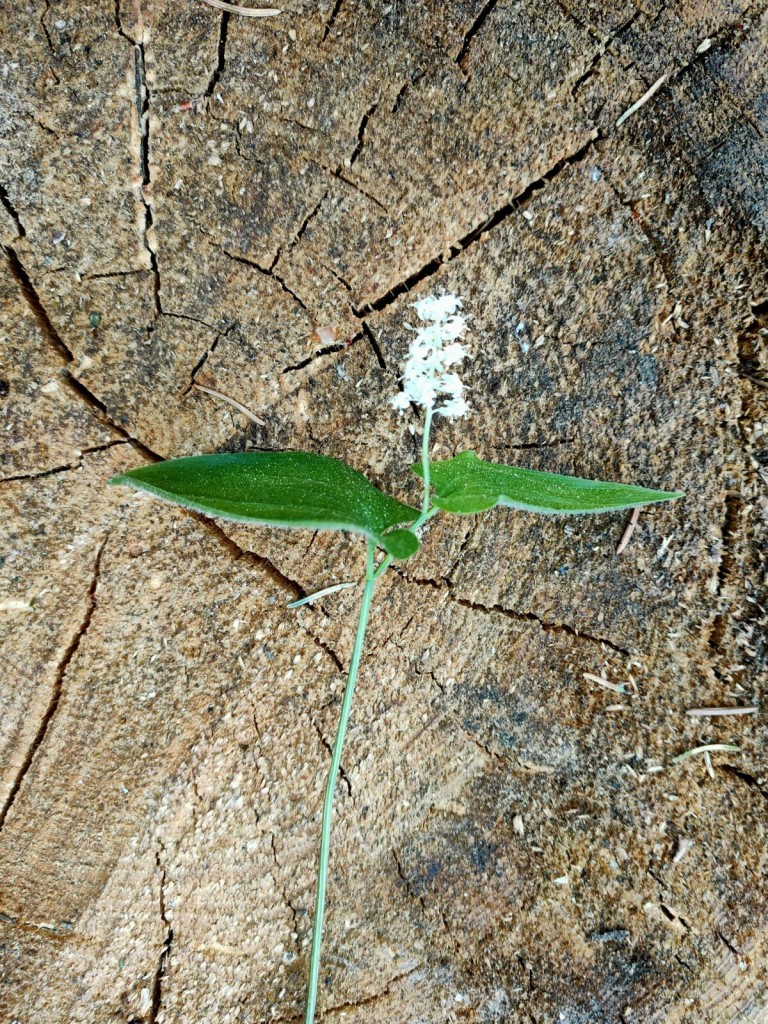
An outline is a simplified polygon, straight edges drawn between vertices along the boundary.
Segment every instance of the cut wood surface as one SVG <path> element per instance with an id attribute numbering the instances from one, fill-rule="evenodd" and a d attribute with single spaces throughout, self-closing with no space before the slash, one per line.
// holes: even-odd
<path id="1" fill-rule="evenodd" d="M 387 405 L 397 389 L 417 297 L 448 290 L 463 296 L 471 322 L 470 419 L 435 424 L 434 458 L 473 448 L 482 459 L 687 493 L 683 501 L 644 510 L 623 553 L 616 555 L 629 513 L 573 519 L 503 510 L 430 522 L 418 556 L 387 574 L 378 588 L 337 795 L 319 1018 L 356 1024 L 467 1021 L 525 1024 L 764 1024 L 768 1017 L 768 732 L 765 715 L 768 656 L 768 276 L 768 12 L 747 0 L 371 3 L 287 0 L 278 18 L 242 18 L 195 0 L 22 1 L 2 6 L 0 214 L 2 338 L 0 796 L 0 1019 L 24 1024 L 302 1021 L 322 793 L 360 594 L 349 588 L 292 611 L 287 602 L 363 572 L 361 538 L 221 524 L 105 483 L 112 475 L 154 459 L 218 451 L 302 449 L 343 458 L 402 501 L 419 502 L 419 422 Z M 264 425 L 191 386 L 197 382 L 242 402 Z M 745 715 L 689 716 L 689 708 L 757 707 Z"/>

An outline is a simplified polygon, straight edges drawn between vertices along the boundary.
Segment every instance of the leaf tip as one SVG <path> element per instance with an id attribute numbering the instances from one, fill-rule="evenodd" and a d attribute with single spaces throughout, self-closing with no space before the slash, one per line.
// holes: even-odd
<path id="1" fill-rule="evenodd" d="M 133 482 L 124 474 L 119 474 L 107 480 L 107 486 L 121 486 L 130 484 Z"/>

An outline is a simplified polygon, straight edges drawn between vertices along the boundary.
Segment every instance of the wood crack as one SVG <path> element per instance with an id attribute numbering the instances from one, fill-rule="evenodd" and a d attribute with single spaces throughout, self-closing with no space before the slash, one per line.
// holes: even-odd
<path id="1" fill-rule="evenodd" d="M 77 461 L 43 470 L 24 472 L 0 478 L 0 484 L 6 484 L 19 481 L 39 479 L 83 468 L 84 457 L 89 454 L 101 452 L 118 445 L 130 444 L 130 440 L 123 438 L 118 438 L 102 445 L 90 447 L 82 450 Z"/>
<path id="2" fill-rule="evenodd" d="M 578 91 L 589 79 L 594 73 L 597 67 L 610 48 L 612 44 L 616 39 L 621 37 L 634 23 L 640 17 L 641 11 L 635 11 L 630 17 L 610 34 L 606 38 L 595 54 L 586 70 L 578 77 L 571 88 L 571 96 L 575 98 Z"/>
<path id="3" fill-rule="evenodd" d="M 750 773 L 734 765 L 724 763 L 717 765 L 717 769 L 726 773 L 738 779 L 747 785 L 753 788 L 768 802 L 768 791 L 758 779 Z"/>
<path id="4" fill-rule="evenodd" d="M 292 931 L 296 936 L 295 942 L 298 948 L 299 942 L 298 934 L 299 930 L 299 911 L 290 899 L 286 887 L 278 880 L 273 871 L 272 875 L 275 885 L 282 893 L 284 901 L 291 913 L 292 919 Z M 278 873 L 283 874 L 283 869 L 278 859 L 274 833 L 270 833 L 270 842 L 273 861 Z"/>
<path id="5" fill-rule="evenodd" d="M 221 16 L 219 28 L 219 36 L 217 48 L 217 63 L 211 75 L 203 97 L 207 99 L 211 98 L 224 70 L 226 62 L 226 50 L 229 22 L 231 16 L 229 12 L 223 11 Z"/>
<path id="6" fill-rule="evenodd" d="M 52 347 L 65 362 L 70 363 L 74 361 L 74 356 L 54 327 L 31 281 L 14 248 L 4 244 L 3 249 L 6 254 L 11 272 L 31 310 L 43 335 Z"/>
<path id="7" fill-rule="evenodd" d="M 267 574 L 270 579 L 290 594 L 292 600 L 306 597 L 307 593 L 299 583 L 284 575 L 269 559 L 254 552 L 241 547 L 231 538 L 224 531 L 216 522 L 203 514 L 190 509 L 183 509 L 185 513 L 189 515 L 215 536 L 219 541 L 234 557 L 236 561 L 243 560 L 252 564 Z"/>
<path id="8" fill-rule="evenodd" d="M 187 395 L 195 385 L 197 375 L 202 369 L 209 358 L 216 350 L 220 341 L 228 335 L 234 326 L 234 322 L 223 330 L 217 333 L 212 342 L 199 359 L 193 368 L 190 374 L 190 384 L 183 390 L 183 395 Z M 181 317 L 183 319 L 191 319 L 193 318 Z"/>
<path id="9" fill-rule="evenodd" d="M 632 652 L 605 638 L 599 637 L 580 631 L 565 623 L 556 623 L 548 622 L 532 612 L 520 612 L 509 609 L 501 605 L 486 606 L 451 594 L 451 599 L 463 607 L 488 614 L 499 614 L 518 622 L 528 621 L 537 623 L 545 632 L 556 634 L 563 633 L 576 639 L 591 642 L 628 658 L 632 657 Z"/>
<path id="10" fill-rule="evenodd" d="M 305 312 L 309 313 L 309 309 L 299 296 L 288 286 L 282 277 L 278 274 L 274 268 L 274 264 L 268 269 L 250 258 L 232 253 L 216 242 L 211 241 L 210 244 L 221 252 L 230 259 L 243 265 L 250 267 L 263 275 L 274 279 L 280 286 L 283 291 L 293 298 L 296 302 Z"/>
<path id="11" fill-rule="evenodd" d="M 165 939 L 162 946 L 154 979 L 151 998 L 151 1005 L 146 1024 L 156 1024 L 162 1003 L 162 993 L 163 981 L 166 974 L 174 935 L 174 930 L 168 918 L 165 896 L 165 892 L 167 877 L 166 869 L 161 860 L 160 852 L 156 852 L 156 865 L 161 873 L 159 899 L 159 907 L 161 920 L 165 928 Z M 161 843 L 161 849 L 165 852 Z"/>
<path id="12" fill-rule="evenodd" d="M 599 131 L 594 130 L 586 142 L 576 150 L 557 161 L 548 171 L 527 185 L 525 189 L 508 201 L 469 232 L 450 246 L 447 252 L 437 256 L 382 295 L 361 307 L 352 310 L 360 319 L 373 312 L 381 312 L 402 296 L 432 277 L 444 266 L 448 264 L 474 244 L 485 234 L 498 226 L 512 215 L 520 211 L 533 195 L 552 181 L 567 167 L 583 159 L 602 136 Z"/>
<path id="13" fill-rule="evenodd" d="M 380 209 L 386 212 L 387 208 L 378 198 L 364 188 L 357 182 L 346 175 L 341 167 L 333 168 L 323 165 L 323 170 L 330 175 L 350 187 L 373 203 Z"/>
<path id="14" fill-rule="evenodd" d="M 472 24 L 464 35 L 461 47 L 454 62 L 466 73 L 466 66 L 468 54 L 471 46 L 474 39 L 483 27 L 486 21 L 497 5 L 498 0 L 488 0 L 480 11 Z"/>
<path id="15" fill-rule="evenodd" d="M 15 207 L 11 201 L 8 193 L 5 187 L 0 184 L 0 204 L 6 211 L 13 223 L 17 233 L 17 238 L 22 238 L 26 237 L 26 230 Z"/>
<path id="16" fill-rule="evenodd" d="M 321 40 L 321 42 L 325 42 L 335 22 L 344 1 L 345 0 L 336 0 L 336 1 L 329 17 L 325 25 Z"/>
<path id="17" fill-rule="evenodd" d="M 313 353 L 298 363 L 285 367 L 281 372 L 285 374 L 303 369 L 323 356 L 342 351 L 363 338 L 363 332 L 359 332 L 351 338 L 345 341 L 324 346 L 318 349 Z"/>
<path id="18" fill-rule="evenodd" d="M 161 298 L 161 281 L 157 254 L 151 239 L 154 227 L 154 220 L 151 198 L 150 147 L 150 107 L 151 95 L 146 74 L 146 56 L 143 42 L 138 42 L 134 48 L 135 70 L 135 80 L 137 92 L 136 105 L 138 114 L 140 183 L 137 187 L 137 197 L 143 209 L 143 223 L 142 242 L 149 256 L 150 265 L 153 276 L 153 296 L 156 317 L 162 313 Z"/>
<path id="19" fill-rule="evenodd" d="M 370 119 L 375 113 L 380 102 L 377 99 L 368 109 L 364 114 L 359 125 L 357 136 L 357 143 L 349 159 L 349 166 L 351 167 L 359 157 L 363 149 L 365 133 Z"/>
<path id="20" fill-rule="evenodd" d="M 395 976 L 388 981 L 385 988 L 381 991 L 355 1001 L 347 1002 L 331 1008 L 321 1015 L 321 1019 L 325 1020 L 330 1017 L 337 1014 L 345 1014 L 350 1010 L 365 1006 L 369 1006 L 373 1003 L 385 997 L 390 994 L 393 986 L 420 972 L 423 968 L 419 965 Z"/>
<path id="21" fill-rule="evenodd" d="M 102 557 L 108 537 L 104 537 L 97 551 L 90 585 L 86 597 L 86 610 L 82 621 L 67 647 L 57 667 L 50 699 L 28 751 L 17 773 L 8 795 L 0 811 L 0 831 L 1 831 L 20 791 L 25 778 L 44 743 L 52 722 L 60 706 L 66 673 L 82 642 L 89 628 L 97 602 L 97 588 L 100 574 Z"/>
<path id="22" fill-rule="evenodd" d="M 387 370 L 387 364 L 385 359 L 379 342 L 375 334 L 367 321 L 362 320 L 362 333 L 368 341 L 379 365 L 381 369 Z"/>
<path id="23" fill-rule="evenodd" d="M 315 645 L 327 655 L 333 662 L 338 672 L 344 674 L 344 668 L 341 660 L 333 648 L 332 648 L 324 641 L 314 634 L 310 633 L 311 638 Z"/>
<path id="24" fill-rule="evenodd" d="M 323 734 L 319 724 L 313 720 L 312 724 L 322 745 L 331 757 L 333 750 L 332 746 Z M 344 767 L 340 762 L 339 769 L 339 775 L 347 787 L 349 797 L 353 798 L 352 784 Z"/>

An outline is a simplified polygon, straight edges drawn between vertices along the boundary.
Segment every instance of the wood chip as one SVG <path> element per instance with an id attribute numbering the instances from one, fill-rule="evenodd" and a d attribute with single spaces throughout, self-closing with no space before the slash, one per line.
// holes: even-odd
<path id="1" fill-rule="evenodd" d="M 756 713 L 759 709 L 756 707 L 752 706 L 750 707 L 726 707 L 696 708 L 688 709 L 686 713 L 691 716 L 696 717 L 708 717 L 738 715 L 746 715 Z"/>
<path id="2" fill-rule="evenodd" d="M 319 327 L 312 333 L 311 338 L 314 339 L 322 345 L 327 346 L 333 344 L 337 339 L 339 334 L 338 330 L 335 326 L 329 325 L 330 326 Z"/>
<path id="3" fill-rule="evenodd" d="M 231 405 L 250 419 L 255 423 L 262 426 L 266 426 L 265 422 L 257 417 L 246 407 L 234 399 L 216 390 L 198 383 L 194 382 L 192 386 L 198 390 L 220 399 Z"/>
<path id="4" fill-rule="evenodd" d="M 588 681 L 592 682 L 602 687 L 613 691 L 622 695 L 626 693 L 626 688 L 620 684 L 613 683 L 603 677 L 597 676 L 591 673 L 583 673 L 583 678 Z"/>
<path id="5" fill-rule="evenodd" d="M 681 837 L 678 842 L 678 846 L 673 859 L 673 863 L 679 863 L 690 849 L 694 846 L 694 842 L 692 839 L 685 837 Z"/>
<path id="6" fill-rule="evenodd" d="M 204 2 L 215 8 L 234 13 L 242 16 L 251 17 L 268 17 L 280 15 L 282 13 L 280 9 L 260 9 L 241 7 L 235 4 L 229 3 L 224 0 L 204 0 Z"/>
<path id="7" fill-rule="evenodd" d="M 621 126 L 626 120 L 640 109 L 661 87 L 668 78 L 668 73 L 664 73 L 646 92 L 641 98 L 629 107 L 618 119 L 615 126 L 617 128 Z"/>
<path id="8" fill-rule="evenodd" d="M 739 752 L 741 748 L 733 744 L 705 744 L 686 751 L 671 759 L 672 764 L 680 763 L 697 754 L 713 752 Z"/>
<path id="9" fill-rule="evenodd" d="M 633 533 L 638 521 L 640 512 L 640 507 L 636 507 L 633 511 L 630 519 L 626 527 L 616 551 L 617 555 L 621 554 L 625 549 Z"/>

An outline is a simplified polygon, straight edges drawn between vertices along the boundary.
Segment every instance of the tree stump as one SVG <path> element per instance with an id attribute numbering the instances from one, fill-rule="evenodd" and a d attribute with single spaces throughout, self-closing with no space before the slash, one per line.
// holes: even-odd
<path id="1" fill-rule="evenodd" d="M 353 588 L 291 612 L 288 600 L 362 573 L 363 541 L 336 534 L 287 533 L 210 521 L 105 483 L 114 474 L 153 458 L 250 449 L 302 449 L 342 457 L 395 496 L 417 502 L 418 421 L 391 410 L 417 297 L 452 290 L 471 318 L 470 419 L 436 423 L 433 457 L 470 449 L 496 462 L 688 492 L 683 502 L 645 510 L 625 552 L 615 553 L 628 517 L 545 518 L 509 510 L 431 521 L 421 554 L 385 577 L 378 591 L 338 789 L 320 1000 L 321 1020 L 439 1024 L 450 1021 L 612 1024 L 764 1022 L 768 1013 L 766 872 L 767 436 L 767 13 L 746 0 L 532 3 L 286 2 L 279 17 L 252 20 L 193 1 L 44 2 L 7 5 L 3 15 L 1 233 L 8 268 L 2 279 L 2 628 L 5 650 L 0 729 L 0 1005 L 3 1021 L 291 1022 L 302 1018 L 322 791 L 360 594 Z M 209 385 L 251 408 L 263 426 L 195 389 Z M 741 717 L 690 717 L 689 708 L 756 707 Z M 675 757 L 709 743 L 733 749 Z"/>

